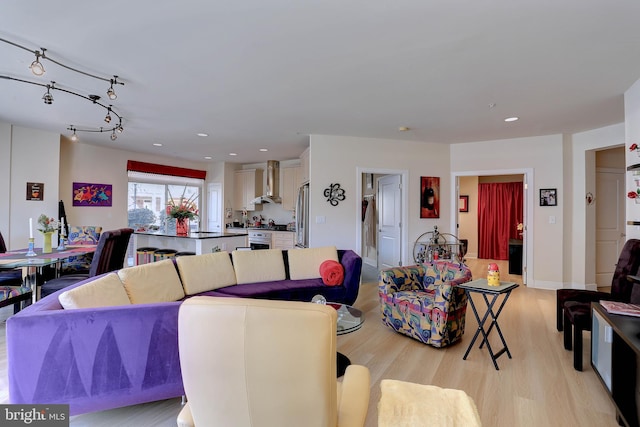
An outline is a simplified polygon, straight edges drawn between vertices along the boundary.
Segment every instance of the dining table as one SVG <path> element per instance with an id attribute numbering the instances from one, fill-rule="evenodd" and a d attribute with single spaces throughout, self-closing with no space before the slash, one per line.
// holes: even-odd
<path id="1" fill-rule="evenodd" d="M 35 255 L 31 256 L 27 256 L 28 249 L 24 248 L 0 253 L 0 270 L 9 270 L 21 268 L 26 269 L 25 283 L 32 288 L 32 301 L 37 302 L 37 288 L 44 283 L 44 277 L 43 273 L 46 266 L 54 269 L 54 276 L 59 277 L 61 273 L 62 263 L 69 258 L 95 252 L 97 245 L 68 245 L 63 250 L 54 249 L 49 253 L 43 253 L 43 248 L 34 248 Z"/>

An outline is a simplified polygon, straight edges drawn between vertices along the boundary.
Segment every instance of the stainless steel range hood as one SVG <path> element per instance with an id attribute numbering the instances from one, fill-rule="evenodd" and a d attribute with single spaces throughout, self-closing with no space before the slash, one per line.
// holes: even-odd
<path id="1" fill-rule="evenodd" d="M 269 203 L 281 203 L 282 201 L 279 195 L 279 178 L 280 174 L 279 161 L 269 160 L 267 163 L 266 192 L 266 194 L 262 196 L 258 197 L 252 201 L 254 204 Z"/>

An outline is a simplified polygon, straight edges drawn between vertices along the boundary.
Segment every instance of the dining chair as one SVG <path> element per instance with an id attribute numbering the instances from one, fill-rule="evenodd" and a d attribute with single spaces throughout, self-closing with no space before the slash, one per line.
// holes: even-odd
<path id="1" fill-rule="evenodd" d="M 12 269 L 8 270 L 0 271 L 0 308 L 14 304 L 14 314 L 18 312 L 26 304 L 31 300 L 32 294 L 32 288 L 23 284 L 22 269 Z M 5 253 L 7 249 L 2 233 L 0 233 L 0 253 Z"/>
<path id="2" fill-rule="evenodd" d="M 123 228 L 115 230 L 105 231 L 101 233 L 91 264 L 88 274 L 73 274 L 61 276 L 47 281 L 41 287 L 41 297 L 44 297 L 80 281 L 105 273 L 117 270 L 123 267 L 128 245 L 133 229 L 129 228 Z"/>

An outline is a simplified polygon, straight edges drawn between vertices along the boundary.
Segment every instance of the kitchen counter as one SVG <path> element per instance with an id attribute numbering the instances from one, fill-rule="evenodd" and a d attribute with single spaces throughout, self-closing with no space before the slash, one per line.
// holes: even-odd
<path id="1" fill-rule="evenodd" d="M 193 232 L 186 236 L 178 236 L 161 232 L 148 232 L 134 232 L 133 239 L 133 244 L 135 249 L 143 247 L 152 247 L 160 249 L 171 249 L 181 252 L 194 252 L 199 255 L 200 254 L 210 253 L 217 249 L 230 252 L 234 250 L 238 247 L 248 247 L 247 233 L 223 232 L 224 233 L 213 232 Z"/>
<path id="2" fill-rule="evenodd" d="M 179 236 L 175 234 L 170 234 L 162 232 L 156 231 L 145 231 L 143 232 L 137 231 L 133 234 L 139 235 L 158 236 L 171 237 L 185 239 L 211 239 L 246 235 L 248 233 L 244 232 L 226 231 L 222 233 L 218 232 L 192 232 L 187 235 Z"/>

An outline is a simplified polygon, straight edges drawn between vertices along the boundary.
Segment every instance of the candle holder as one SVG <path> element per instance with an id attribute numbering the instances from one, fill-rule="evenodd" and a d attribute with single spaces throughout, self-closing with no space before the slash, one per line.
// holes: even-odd
<path id="1" fill-rule="evenodd" d="M 37 254 L 34 250 L 34 238 L 29 238 L 28 249 L 26 256 L 37 256 Z"/>
<path id="2" fill-rule="evenodd" d="M 56 250 L 59 251 L 64 251 L 65 249 L 65 236 L 63 233 L 59 238 L 59 244 Z"/>

